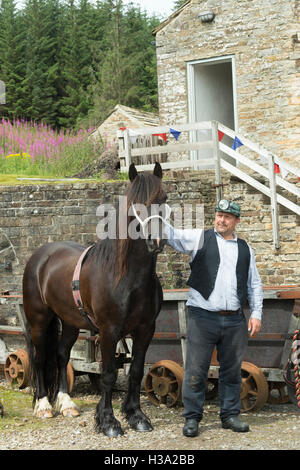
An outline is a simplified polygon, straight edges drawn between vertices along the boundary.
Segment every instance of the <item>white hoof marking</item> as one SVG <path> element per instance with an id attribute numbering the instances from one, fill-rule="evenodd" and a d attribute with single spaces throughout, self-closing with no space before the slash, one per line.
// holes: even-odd
<path id="1" fill-rule="evenodd" d="M 76 405 L 71 399 L 69 395 L 67 393 L 59 392 L 57 396 L 55 407 L 56 411 L 64 416 L 69 417 L 74 417 L 79 415 L 79 413 L 78 409 Z"/>
<path id="2" fill-rule="evenodd" d="M 36 402 L 33 414 L 37 417 L 40 418 L 52 418 L 53 416 L 52 406 L 50 404 L 47 397 L 43 397 L 42 399 L 38 399 Z"/>

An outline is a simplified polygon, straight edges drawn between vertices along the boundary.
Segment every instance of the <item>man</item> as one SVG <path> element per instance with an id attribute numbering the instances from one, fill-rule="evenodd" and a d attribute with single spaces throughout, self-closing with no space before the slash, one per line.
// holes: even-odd
<path id="1" fill-rule="evenodd" d="M 257 269 L 253 252 L 247 243 L 236 236 L 235 230 L 240 220 L 240 207 L 237 203 L 222 199 L 216 207 L 214 229 L 205 231 L 197 229 L 176 230 L 170 226 L 167 230 L 168 243 L 177 250 L 191 255 L 191 274 L 187 283 L 190 287 L 188 302 L 187 347 L 185 371 L 182 394 L 184 409 L 185 424 L 182 433 L 188 437 L 198 436 L 199 423 L 202 418 L 206 384 L 212 354 L 216 345 L 219 364 L 219 384 L 220 416 L 223 428 L 230 429 L 236 432 L 249 432 L 249 425 L 241 421 L 238 416 L 240 412 L 241 365 L 247 346 L 249 333 L 251 337 L 260 330 L 263 298 L 261 281 Z M 251 313 L 247 328 L 246 320 L 242 310 L 248 299 Z"/>

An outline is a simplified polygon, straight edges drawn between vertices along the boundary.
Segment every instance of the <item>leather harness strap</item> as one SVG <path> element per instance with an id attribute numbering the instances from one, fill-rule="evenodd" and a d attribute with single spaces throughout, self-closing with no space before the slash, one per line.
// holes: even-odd
<path id="1" fill-rule="evenodd" d="M 94 320 L 84 309 L 82 300 L 80 292 L 80 285 L 79 281 L 82 265 L 85 258 L 88 252 L 93 245 L 91 245 L 83 251 L 77 262 L 73 275 L 72 284 L 72 290 L 74 301 L 76 306 L 80 311 L 86 321 L 90 326 L 92 330 L 99 331 L 99 329 Z"/>

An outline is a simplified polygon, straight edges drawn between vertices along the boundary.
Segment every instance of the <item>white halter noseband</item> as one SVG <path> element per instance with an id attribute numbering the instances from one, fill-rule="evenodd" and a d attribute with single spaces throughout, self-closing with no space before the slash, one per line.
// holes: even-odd
<path id="1" fill-rule="evenodd" d="M 170 217 L 172 209 L 171 208 L 168 204 L 164 204 L 164 208 L 166 209 L 166 213 L 165 218 L 159 215 L 153 215 L 149 216 L 143 220 L 138 215 L 134 205 L 132 203 L 132 207 L 134 215 L 138 221 L 142 228 L 142 231 L 145 239 L 147 235 L 146 231 L 146 227 L 152 219 L 158 218 L 159 219 L 166 225 L 170 226 L 170 225 L 167 221 Z"/>

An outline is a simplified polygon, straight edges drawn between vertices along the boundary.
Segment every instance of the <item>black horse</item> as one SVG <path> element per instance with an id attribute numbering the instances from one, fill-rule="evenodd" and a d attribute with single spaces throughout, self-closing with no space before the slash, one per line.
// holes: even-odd
<path id="1" fill-rule="evenodd" d="M 116 436 L 124 434 L 119 422 L 114 416 L 112 406 L 112 390 L 117 377 L 115 354 L 117 342 L 127 335 L 131 335 L 133 342 L 132 359 L 129 376 L 128 391 L 124 399 L 122 410 L 132 428 L 138 431 L 152 431 L 152 425 L 140 407 L 140 389 L 146 352 L 155 330 L 155 321 L 160 311 L 162 300 L 162 289 L 156 273 L 156 264 L 157 254 L 162 251 L 165 241 L 156 234 L 154 238 L 150 233 L 145 240 L 144 236 L 100 240 L 91 247 L 84 261 L 80 275 L 80 291 L 85 311 L 99 328 L 102 368 L 100 379 L 101 397 L 96 409 L 96 430 L 108 436 Z M 55 242 L 44 245 L 32 255 L 25 268 L 23 280 L 23 293 L 24 309 L 28 324 L 29 354 L 31 359 L 32 377 L 34 392 L 34 415 L 45 418 L 53 416 L 53 407 L 65 416 L 75 416 L 80 414 L 68 393 L 66 368 L 69 360 L 71 349 L 77 339 L 80 329 L 92 329 L 91 323 L 87 321 L 75 305 L 71 287 L 74 268 L 85 247 L 73 242 Z M 138 174 L 134 165 L 130 165 L 129 174 L 130 182 L 127 193 L 127 225 L 134 221 L 139 231 L 139 216 L 130 214 L 131 204 L 144 204 L 149 212 L 153 205 L 164 207 L 167 198 L 161 184 L 162 176 L 161 166 L 156 162 L 153 174 L 142 173 Z M 161 230 L 161 219 L 158 224 Z"/>

